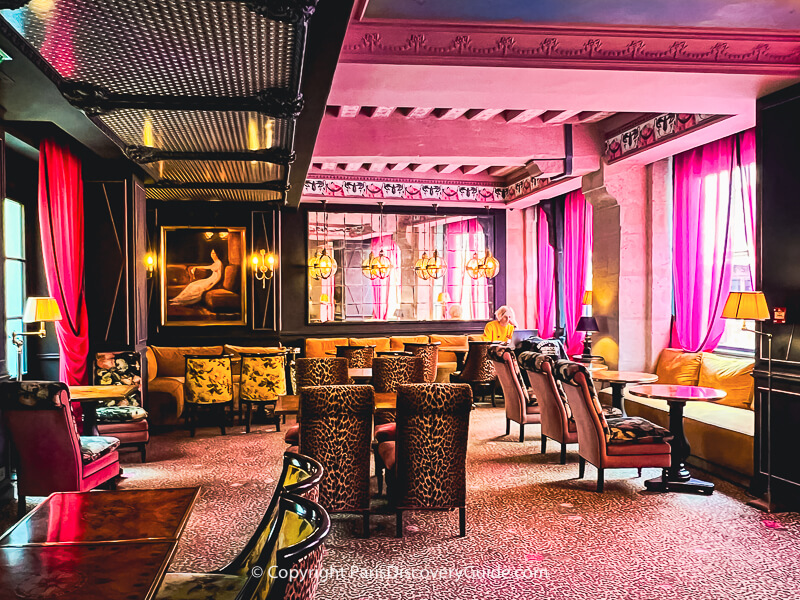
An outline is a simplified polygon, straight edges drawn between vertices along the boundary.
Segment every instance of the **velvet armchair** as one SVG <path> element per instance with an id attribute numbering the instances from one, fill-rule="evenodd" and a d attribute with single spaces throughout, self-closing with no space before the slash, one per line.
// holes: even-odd
<path id="1" fill-rule="evenodd" d="M 537 397 L 530 396 L 522 378 L 513 349 L 507 346 L 495 345 L 489 349 L 488 355 L 494 364 L 494 369 L 500 382 L 505 400 L 506 428 L 506 435 L 510 435 L 510 425 L 512 421 L 519 424 L 520 428 L 519 441 L 524 443 L 524 428 L 526 424 L 537 424 L 541 422 L 540 407 L 537 401 Z"/>

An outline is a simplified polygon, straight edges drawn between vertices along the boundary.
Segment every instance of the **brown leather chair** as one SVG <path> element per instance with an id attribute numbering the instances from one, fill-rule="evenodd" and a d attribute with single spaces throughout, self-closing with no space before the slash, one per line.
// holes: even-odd
<path id="1" fill-rule="evenodd" d="M 540 424 L 540 408 L 535 398 L 531 398 L 522 380 L 521 375 L 513 349 L 506 346 L 495 345 L 490 348 L 488 355 L 494 364 L 495 371 L 500 382 L 505 400 L 506 428 L 506 435 L 510 435 L 510 425 L 512 421 L 519 424 L 520 428 L 519 441 L 524 443 L 524 428 L 526 424 Z"/>
<path id="2" fill-rule="evenodd" d="M 555 364 L 556 377 L 562 383 L 577 426 L 580 462 L 579 478 L 584 477 L 586 460 L 598 468 L 597 491 L 604 492 L 604 473 L 606 468 L 637 468 L 640 476 L 642 467 L 669 467 L 671 462 L 669 441 L 673 437 L 669 431 L 639 417 L 625 417 L 606 420 L 593 385 L 592 379 L 585 367 L 578 363 L 561 360 Z"/>
<path id="3" fill-rule="evenodd" d="M 470 412 L 472 408 L 472 392 L 470 386 L 463 384 L 424 383 L 399 385 L 397 400 L 397 436 L 395 441 L 386 441 L 379 444 L 379 453 L 387 467 L 389 495 L 396 512 L 397 537 L 403 537 L 402 515 L 405 510 L 459 510 L 459 534 L 463 537 L 466 533 L 466 457 Z"/>
<path id="4" fill-rule="evenodd" d="M 495 397 L 497 380 L 493 365 L 488 355 L 489 348 L 497 342 L 468 340 L 469 348 L 463 369 L 459 372 L 455 372 L 450 375 L 450 383 L 466 383 L 470 385 L 474 396 L 479 396 L 483 399 L 487 394 L 491 394 L 492 407 L 497 405 Z"/>
<path id="5" fill-rule="evenodd" d="M 316 460 L 323 466 L 326 474 L 320 486 L 320 503 L 329 512 L 358 513 L 363 515 L 363 529 L 365 538 L 369 536 L 370 482 L 370 450 L 372 419 L 374 408 L 374 392 L 371 385 L 330 385 L 305 387 L 300 390 L 300 421 L 299 452 Z"/>
<path id="6" fill-rule="evenodd" d="M 406 342 L 403 348 L 413 356 L 422 358 L 425 377 L 425 382 L 432 383 L 436 381 L 438 362 L 438 353 L 441 342 L 429 343 Z"/>

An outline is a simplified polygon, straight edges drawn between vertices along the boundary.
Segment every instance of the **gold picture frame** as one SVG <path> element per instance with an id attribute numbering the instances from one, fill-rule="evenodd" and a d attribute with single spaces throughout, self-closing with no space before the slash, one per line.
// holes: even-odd
<path id="1" fill-rule="evenodd" d="M 246 227 L 228 227 L 162 226 L 160 230 L 160 256 L 161 324 L 165 326 L 245 326 L 247 322 L 247 295 L 246 278 L 247 260 Z"/>

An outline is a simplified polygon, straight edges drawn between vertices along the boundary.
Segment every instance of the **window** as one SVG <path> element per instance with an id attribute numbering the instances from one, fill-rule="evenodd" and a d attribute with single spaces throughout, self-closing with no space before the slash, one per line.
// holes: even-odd
<path id="1" fill-rule="evenodd" d="M 732 186 L 732 198 L 730 227 L 732 270 L 730 291 L 753 291 L 755 256 L 754 242 L 746 224 L 750 215 L 746 215 L 742 183 L 751 187 L 750 193 L 755 196 L 755 164 L 751 163 L 740 167 L 746 170 L 743 174 L 738 166 L 734 168 L 734 180 Z M 753 352 L 756 344 L 754 333 L 742 330 L 742 321 L 726 319 L 724 332 L 717 349 L 723 351 L 728 350 Z M 754 326 L 754 322 L 748 321 L 744 324 L 751 330 Z"/>
<path id="2" fill-rule="evenodd" d="M 3 204 L 5 261 L 5 296 L 6 318 L 5 328 L 6 338 L 6 352 L 9 375 L 14 378 L 18 376 L 17 350 L 11 339 L 12 332 L 22 332 L 24 327 L 22 319 L 26 295 L 25 270 L 26 265 L 25 254 L 25 229 L 24 208 L 22 204 L 13 200 L 6 198 Z M 23 345 L 23 375 L 27 370 L 27 362 Z"/>

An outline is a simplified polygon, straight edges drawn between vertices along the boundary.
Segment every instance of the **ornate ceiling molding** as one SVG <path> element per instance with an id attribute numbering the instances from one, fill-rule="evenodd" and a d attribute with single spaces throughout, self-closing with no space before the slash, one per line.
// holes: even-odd
<path id="1" fill-rule="evenodd" d="M 342 62 L 369 62 L 484 66 L 631 69 L 715 72 L 800 73 L 800 35 L 786 32 L 744 31 L 740 30 L 621 28 L 513 27 L 498 25 L 449 24 L 392 20 L 372 20 L 351 23 L 342 53 Z"/>

